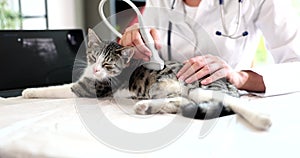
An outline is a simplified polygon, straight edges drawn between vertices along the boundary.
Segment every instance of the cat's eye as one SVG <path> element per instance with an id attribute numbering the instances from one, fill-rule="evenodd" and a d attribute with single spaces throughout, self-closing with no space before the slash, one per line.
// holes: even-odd
<path id="1" fill-rule="evenodd" d="M 106 71 L 114 72 L 116 70 L 115 66 L 111 65 L 104 67 L 108 70 Z"/>
<path id="2" fill-rule="evenodd" d="M 109 71 L 115 68 L 114 67 L 114 66 L 110 64 L 107 63 L 103 63 L 102 67 L 108 70 Z"/>
<path id="3" fill-rule="evenodd" d="M 105 68 L 109 71 L 113 70 L 115 68 L 111 66 L 106 66 Z"/>

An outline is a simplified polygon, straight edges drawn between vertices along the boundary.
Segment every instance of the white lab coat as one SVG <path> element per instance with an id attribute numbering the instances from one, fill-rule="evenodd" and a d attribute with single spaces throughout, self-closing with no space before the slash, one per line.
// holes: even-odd
<path id="1" fill-rule="evenodd" d="M 216 31 L 223 31 L 220 15 L 219 0 L 202 0 L 195 13 L 187 9 L 182 0 L 177 0 L 171 17 L 170 13 L 172 0 L 147 0 L 144 14 L 145 27 L 154 27 L 159 30 L 161 38 L 162 50 L 161 48 L 162 57 L 167 60 L 169 56 L 167 52 L 167 33 L 169 20 L 173 18 L 173 25 L 171 37 L 172 60 L 183 61 L 197 55 L 209 53 L 220 57 L 236 70 L 252 70 L 262 75 L 266 88 L 266 92 L 264 95 L 268 96 L 300 91 L 300 77 L 299 73 L 300 65 L 300 31 L 299 26 L 296 22 L 300 20 L 294 18 L 297 16 L 292 16 L 289 2 L 284 0 L 244 0 L 243 4 L 241 25 L 237 33 L 240 34 L 246 30 L 250 33 L 248 36 L 237 39 L 231 39 L 215 35 Z M 272 54 L 275 64 L 270 65 L 259 68 L 253 68 L 251 67 L 260 38 L 262 33 L 264 37 L 268 51 Z M 225 15 L 226 25 L 230 33 L 234 31 L 236 26 L 236 17 L 238 13 L 238 0 L 225 0 Z M 185 19 L 188 21 L 189 25 L 185 23 L 181 24 L 175 24 L 176 21 L 182 21 Z M 182 15 L 188 15 L 184 19 Z"/>

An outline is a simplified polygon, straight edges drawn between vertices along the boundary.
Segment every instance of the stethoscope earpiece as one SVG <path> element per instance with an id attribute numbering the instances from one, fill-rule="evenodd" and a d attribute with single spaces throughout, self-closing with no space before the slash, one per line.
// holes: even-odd
<path id="1" fill-rule="evenodd" d="M 248 31 L 244 31 L 242 35 L 243 36 L 247 36 L 249 34 Z"/>
<path id="2" fill-rule="evenodd" d="M 216 35 L 221 36 L 222 36 L 222 33 L 220 31 L 216 31 Z"/>
<path id="3" fill-rule="evenodd" d="M 238 38 L 247 36 L 249 34 L 248 31 L 244 31 L 241 35 L 237 36 L 231 36 L 233 35 L 230 36 L 225 34 L 221 34 L 223 33 L 219 31 L 216 31 L 216 35 L 219 36 L 227 37 L 233 39 L 238 39 Z"/>

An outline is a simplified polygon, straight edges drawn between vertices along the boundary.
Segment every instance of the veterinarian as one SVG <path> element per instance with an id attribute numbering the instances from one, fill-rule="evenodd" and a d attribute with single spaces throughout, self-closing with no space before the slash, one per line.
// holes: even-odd
<path id="1" fill-rule="evenodd" d="M 299 74 L 300 62 L 300 28 L 297 22 L 299 21 L 292 11 L 289 1 L 279 0 L 147 0 L 145 9 L 143 14 L 144 19 L 155 42 L 156 48 L 160 50 L 163 60 L 177 60 L 184 63 L 184 67 L 179 71 L 177 75 L 179 79 L 189 83 L 193 82 L 209 74 L 211 75 L 203 80 L 201 84 L 208 84 L 218 79 L 225 77 L 239 89 L 255 92 L 260 92 L 264 95 L 275 95 L 293 92 L 300 90 L 300 78 Z M 134 57 L 145 61 L 149 60 L 151 53 L 144 44 L 138 29 L 137 24 L 135 24 L 126 29 L 119 43 L 128 46 L 136 46 L 137 50 Z M 274 64 L 267 65 L 260 68 L 252 68 L 252 64 L 261 35 L 263 35 L 268 51 L 271 53 L 274 60 Z M 205 48 L 210 44 L 210 48 Z"/>

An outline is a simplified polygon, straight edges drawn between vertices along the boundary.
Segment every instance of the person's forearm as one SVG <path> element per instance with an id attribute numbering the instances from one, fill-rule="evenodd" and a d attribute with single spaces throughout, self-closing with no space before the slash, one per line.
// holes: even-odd
<path id="1" fill-rule="evenodd" d="M 243 90 L 255 92 L 265 92 L 265 85 L 262 76 L 252 71 L 246 70 L 248 71 L 243 71 L 237 72 L 234 76 L 233 75 L 229 81 L 235 85 L 238 89 Z"/>

